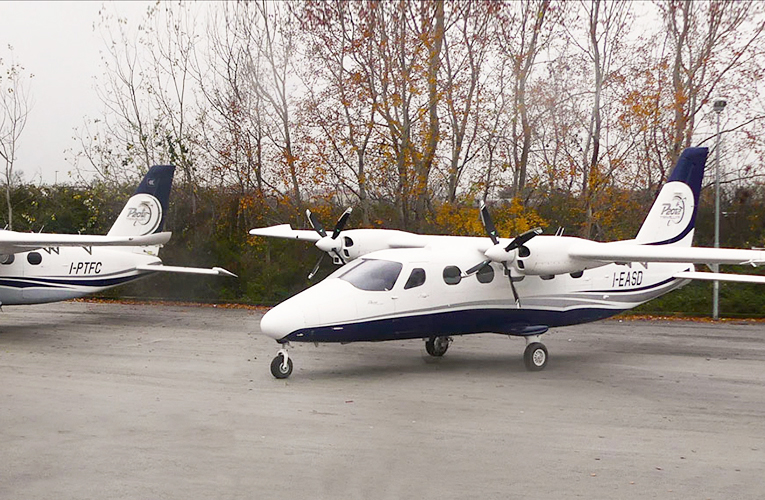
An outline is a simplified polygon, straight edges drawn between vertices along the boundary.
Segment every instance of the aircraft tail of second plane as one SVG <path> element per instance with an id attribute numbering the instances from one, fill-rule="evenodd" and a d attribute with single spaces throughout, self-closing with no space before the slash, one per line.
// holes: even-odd
<path id="1" fill-rule="evenodd" d="M 167 211 L 175 167 L 171 165 L 154 165 L 146 174 L 133 195 L 128 201 L 108 233 L 109 236 L 141 236 L 161 232 L 163 228 L 165 215 Z"/>

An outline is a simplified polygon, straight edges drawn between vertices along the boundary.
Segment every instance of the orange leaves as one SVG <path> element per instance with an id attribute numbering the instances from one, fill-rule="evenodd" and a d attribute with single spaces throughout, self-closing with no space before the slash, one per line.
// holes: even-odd
<path id="1" fill-rule="evenodd" d="M 481 222 L 478 208 L 462 201 L 454 203 L 441 203 L 434 207 L 434 213 L 432 222 L 437 232 L 447 234 L 481 236 L 486 233 Z M 492 218 L 499 232 L 502 237 L 512 237 L 534 228 L 547 225 L 546 221 L 532 208 L 524 207 L 519 198 L 514 198 L 507 203 L 498 204 L 490 207 Z"/>

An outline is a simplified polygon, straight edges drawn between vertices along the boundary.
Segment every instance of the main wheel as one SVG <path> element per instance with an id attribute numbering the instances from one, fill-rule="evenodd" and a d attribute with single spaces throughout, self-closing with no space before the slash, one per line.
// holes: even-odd
<path id="1" fill-rule="evenodd" d="M 435 337 L 435 336 L 428 339 L 425 344 L 426 350 L 429 355 L 435 357 L 440 357 L 444 355 L 447 351 L 449 347 L 451 340 L 449 337 L 441 336 Z"/>
<path id="2" fill-rule="evenodd" d="M 537 342 L 533 342 L 527 346 L 524 352 L 524 362 L 527 370 L 532 371 L 540 371 L 545 368 L 548 360 L 548 352 L 545 346 L 541 343 Z"/>
<path id="3" fill-rule="evenodd" d="M 283 356 L 282 354 L 278 354 L 272 361 L 270 367 L 271 372 L 274 377 L 278 379 L 284 379 L 290 376 L 292 372 L 293 368 L 293 362 L 289 357 L 285 367 Z"/>

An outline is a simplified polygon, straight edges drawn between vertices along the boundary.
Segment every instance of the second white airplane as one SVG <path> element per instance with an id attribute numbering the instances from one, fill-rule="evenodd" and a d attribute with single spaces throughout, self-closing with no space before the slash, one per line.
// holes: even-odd
<path id="1" fill-rule="evenodd" d="M 171 272 L 210 275 L 236 276 L 218 266 L 210 269 L 186 267 L 164 266 L 158 255 L 161 245 L 169 240 L 171 233 L 162 231 L 174 174 L 174 165 L 152 166 L 106 236 L 27 233 L 0 230 L 0 305 L 37 304 L 71 299 L 108 289 L 159 272 Z"/>

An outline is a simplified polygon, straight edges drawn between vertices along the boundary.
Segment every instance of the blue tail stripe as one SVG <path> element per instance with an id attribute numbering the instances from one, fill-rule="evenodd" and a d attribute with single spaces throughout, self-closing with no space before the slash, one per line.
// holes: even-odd
<path id="1" fill-rule="evenodd" d="M 149 194 L 158 199 L 162 207 L 162 219 L 158 227 L 157 232 L 161 232 L 163 228 L 165 216 L 168 210 L 169 199 L 175 167 L 172 165 L 156 165 L 151 167 L 139 185 L 134 194 Z"/>
<path id="2" fill-rule="evenodd" d="M 699 205 L 701 187 L 709 148 L 701 147 L 696 148 L 686 148 L 681 154 L 676 164 L 667 181 L 668 182 L 678 181 L 687 184 L 693 193 L 694 199 L 694 209 L 689 223 L 681 233 L 671 239 L 663 241 L 650 243 L 650 245 L 661 245 L 670 244 L 683 240 L 695 227 L 695 222 Z"/>

